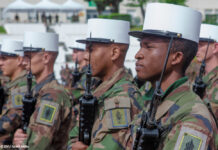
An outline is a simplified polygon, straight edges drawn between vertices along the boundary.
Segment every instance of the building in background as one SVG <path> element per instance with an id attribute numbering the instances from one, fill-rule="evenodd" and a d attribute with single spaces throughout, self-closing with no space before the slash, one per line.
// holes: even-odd
<path id="1" fill-rule="evenodd" d="M 95 6 L 92 2 L 88 2 L 84 0 L 71 0 L 73 1 L 80 4 L 84 6 L 85 10 L 84 11 L 76 12 L 71 12 L 67 13 L 59 12 L 52 13 L 46 12 L 46 16 L 52 15 L 50 16 L 55 19 L 58 13 L 59 19 L 58 17 L 59 22 L 64 22 L 62 23 L 69 22 L 86 22 L 86 20 L 90 18 L 94 18 L 98 17 L 98 13 Z M 200 11 L 203 15 L 203 19 L 206 20 L 211 19 L 215 19 L 216 21 L 218 14 L 218 0 L 187 0 L 186 4 L 190 7 Z M 132 17 L 132 21 L 136 24 L 141 24 L 143 23 L 143 19 L 140 8 L 138 7 L 130 7 L 126 5 L 134 0 L 123 0 L 120 4 L 120 13 L 125 14 L 130 14 Z M 21 22 L 26 22 L 33 20 L 36 20 L 36 15 L 35 11 L 30 13 L 17 13 Z M 8 6 L 11 3 L 15 1 L 16 0 L 1 0 L 0 7 L 0 23 L 4 22 L 3 21 L 3 12 L 4 8 Z M 38 3 L 43 0 L 23 0 L 23 1 L 34 5 Z M 6 18 L 11 18 L 7 21 L 15 22 L 16 14 L 16 13 L 11 14 L 10 12 L 10 15 Z M 57 4 L 61 5 L 67 1 L 68 0 L 48 0 Z M 104 14 L 108 14 L 110 13 L 110 9 L 108 6 L 103 13 Z M 149 0 L 150 2 L 154 2 L 159 0 Z M 39 21 L 42 14 L 38 14 L 39 19 Z"/>

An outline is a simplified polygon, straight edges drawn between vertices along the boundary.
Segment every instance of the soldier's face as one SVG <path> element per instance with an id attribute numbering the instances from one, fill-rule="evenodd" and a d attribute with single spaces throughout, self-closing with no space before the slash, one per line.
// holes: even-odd
<path id="1" fill-rule="evenodd" d="M 72 59 L 75 63 L 76 61 L 77 58 L 79 65 L 84 59 L 84 51 L 79 50 L 75 49 L 74 50 L 74 51 L 72 55 Z"/>
<path id="2" fill-rule="evenodd" d="M 28 70 L 30 70 L 30 67 L 33 75 L 36 75 L 40 74 L 44 67 L 43 60 L 43 52 L 25 52 L 24 56 L 26 59 L 25 58 L 26 68 Z"/>
<path id="3" fill-rule="evenodd" d="M 110 60 L 109 55 L 110 53 L 108 49 L 110 48 L 107 44 L 95 43 L 92 44 L 92 49 L 90 55 L 91 53 L 91 61 L 90 61 L 92 69 L 92 75 L 98 77 L 102 77 L 106 74 L 108 65 L 109 58 Z M 84 58 L 88 65 L 89 57 L 89 51 L 87 47 L 84 57 Z"/>
<path id="4" fill-rule="evenodd" d="M 0 67 L 3 73 L 3 75 L 10 77 L 12 77 L 17 69 L 19 63 L 20 63 L 18 59 L 18 57 L 1 56 L 0 56 Z"/>
<path id="5" fill-rule="evenodd" d="M 209 44 L 209 48 L 208 45 L 208 42 L 201 42 L 203 41 L 199 42 L 198 47 L 198 51 L 196 55 L 197 59 L 198 62 L 202 62 L 204 58 L 206 53 L 207 47 L 208 47 L 208 52 L 207 51 L 206 61 L 210 59 L 213 55 L 213 49 L 215 48 L 215 44 L 213 43 Z"/>
<path id="6" fill-rule="evenodd" d="M 145 38 L 141 40 L 140 45 L 140 49 L 135 56 L 136 60 L 137 58 L 136 66 L 136 70 L 138 78 L 142 80 L 152 81 L 158 79 L 162 70 L 168 46 L 168 43 L 156 38 L 148 37 L 150 38 Z"/>

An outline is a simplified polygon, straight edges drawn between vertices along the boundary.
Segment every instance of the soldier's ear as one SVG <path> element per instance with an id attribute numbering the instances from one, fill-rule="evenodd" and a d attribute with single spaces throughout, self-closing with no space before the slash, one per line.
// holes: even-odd
<path id="1" fill-rule="evenodd" d="M 172 55 L 171 60 L 171 65 L 177 65 L 182 63 L 183 59 L 184 56 L 182 52 L 178 51 L 171 54 Z"/>
<path id="2" fill-rule="evenodd" d="M 121 51 L 120 47 L 116 45 L 112 45 L 111 54 L 111 60 L 114 61 L 118 59 L 119 59 L 121 52 Z"/>
<path id="3" fill-rule="evenodd" d="M 50 60 L 50 57 L 48 53 L 44 52 L 42 56 L 43 58 L 43 62 L 44 64 L 48 64 Z"/>
<path id="4" fill-rule="evenodd" d="M 19 56 L 17 58 L 17 66 L 21 66 L 23 63 L 23 57 Z"/>
<path id="5" fill-rule="evenodd" d="M 214 54 L 218 55 L 218 42 L 216 42 L 215 44 L 214 42 L 214 47 L 213 54 Z"/>

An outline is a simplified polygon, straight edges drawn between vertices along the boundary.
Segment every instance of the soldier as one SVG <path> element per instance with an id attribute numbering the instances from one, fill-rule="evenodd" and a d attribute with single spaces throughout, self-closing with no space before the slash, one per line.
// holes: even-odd
<path id="1" fill-rule="evenodd" d="M 26 32 L 24 36 L 24 52 L 25 56 L 30 60 L 25 62 L 31 64 L 29 65 L 33 75 L 35 75 L 36 81 L 36 85 L 34 89 L 33 94 L 36 99 L 36 103 L 34 112 L 31 116 L 29 124 L 26 135 L 21 128 L 17 130 L 14 136 L 13 143 L 16 145 L 21 145 L 23 144 L 28 146 L 30 150 L 36 150 L 54 149 L 59 150 L 66 149 L 68 137 L 66 136 L 69 132 L 71 120 L 71 106 L 70 99 L 63 87 L 59 85 L 55 78 L 53 70 L 54 65 L 56 58 L 58 54 L 58 35 L 53 33 Z"/>
<path id="2" fill-rule="evenodd" d="M 88 30 L 87 39 L 83 40 L 78 40 L 78 42 L 85 43 L 87 44 L 87 50 L 85 56 L 85 60 L 89 61 L 89 54 L 91 58 L 92 75 L 95 77 L 99 77 L 102 81 L 102 82 L 96 89 L 93 94 L 98 100 L 97 113 L 96 111 L 94 124 L 92 130 L 91 145 L 87 146 L 80 142 L 73 143 L 72 149 L 114 149 L 118 150 L 120 149 L 124 149 L 124 145 L 122 145 L 126 135 L 128 126 L 132 120 L 134 115 L 138 113 L 141 109 L 136 99 L 141 96 L 137 88 L 133 83 L 133 77 L 128 73 L 124 67 L 124 62 L 126 54 L 128 49 L 129 43 L 129 38 L 128 34 L 129 28 L 129 22 L 125 21 L 114 20 L 104 19 L 88 19 Z"/>
<path id="3" fill-rule="evenodd" d="M 141 47 L 135 57 L 137 59 L 136 66 L 137 76 L 141 79 L 147 81 L 151 81 L 153 87 L 155 87 L 155 91 L 149 108 L 146 108 L 146 112 L 142 112 L 131 125 L 130 136 L 126 138 L 128 142 L 126 144 L 128 149 L 137 149 L 156 150 L 154 149 L 163 150 L 216 150 L 215 142 L 218 131 L 214 120 L 207 108 L 197 95 L 190 88 L 188 80 L 184 75 L 188 66 L 196 54 L 197 50 L 200 30 L 201 18 L 201 13 L 189 8 L 170 4 L 156 3 L 152 3 L 147 5 L 146 13 L 143 31 L 130 32 L 130 35 L 139 38 Z M 167 67 L 163 70 L 163 64 Z M 154 83 L 159 80 L 156 84 Z"/>
<path id="4" fill-rule="evenodd" d="M 26 77 L 26 71 L 24 70 L 23 57 L 23 52 L 18 52 L 15 50 L 21 50 L 23 47 L 23 42 L 6 39 L 4 39 L 2 44 L 2 48 L 0 52 L 0 67 L 2 71 L 3 75 L 9 77 L 10 81 L 4 88 L 7 93 L 8 96 L 4 98 L 6 102 L 5 103 L 1 101 L 1 102 L 3 106 L 2 114 L 0 117 L 0 145 L 11 145 L 14 132 L 21 125 L 22 105 L 22 100 L 24 95 L 27 88 Z"/>
<path id="5" fill-rule="evenodd" d="M 75 42 L 74 46 L 69 48 L 73 49 L 73 52 L 72 57 L 73 61 L 79 65 L 79 67 L 78 68 L 74 68 L 73 79 L 74 80 L 72 84 L 72 88 L 70 90 L 71 95 L 72 93 L 73 105 L 78 104 L 79 98 L 85 93 L 86 83 L 86 76 L 87 66 L 87 62 L 84 58 L 85 50 L 86 49 L 85 47 L 86 45 L 81 43 Z M 100 81 L 98 78 L 92 78 L 91 89 L 93 90 L 99 85 Z"/>
<path id="6" fill-rule="evenodd" d="M 206 66 L 205 69 L 205 76 L 203 77 L 203 81 L 205 82 L 207 86 L 206 90 L 206 94 L 204 97 L 204 101 L 210 102 L 212 108 L 217 120 L 218 120 L 218 26 L 214 25 L 204 24 L 201 25 L 200 40 L 197 55 L 196 54 L 198 62 L 202 63 L 202 61 L 205 61 Z M 208 40 L 210 40 L 209 44 L 209 48 L 208 45 Z M 208 46 L 208 51 L 207 49 Z M 207 50 L 207 55 L 206 53 Z M 205 56 L 206 54 L 206 58 Z"/>

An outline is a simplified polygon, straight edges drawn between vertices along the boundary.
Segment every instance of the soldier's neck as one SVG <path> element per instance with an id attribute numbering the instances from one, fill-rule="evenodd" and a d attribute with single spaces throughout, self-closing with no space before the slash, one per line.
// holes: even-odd
<path id="1" fill-rule="evenodd" d="M 13 81 L 17 79 L 19 77 L 23 70 L 22 68 L 18 67 L 14 72 L 12 76 L 10 77 L 11 81 Z"/>
<path id="2" fill-rule="evenodd" d="M 101 77 L 102 82 L 103 81 L 106 81 L 112 77 L 114 73 L 120 69 L 121 68 L 123 67 L 121 66 L 112 65 L 112 66 L 105 70 L 107 71 L 105 72 L 104 76 Z"/>
<path id="3" fill-rule="evenodd" d="M 216 67 L 218 66 L 218 60 L 216 56 L 214 56 L 212 57 L 206 61 L 205 74 L 207 74 L 211 71 Z"/>
<path id="4" fill-rule="evenodd" d="M 49 75 L 53 73 L 53 70 L 42 70 L 44 71 L 39 74 L 35 75 L 36 81 L 37 84 L 46 79 Z"/>
<path id="5" fill-rule="evenodd" d="M 181 73 L 180 73 L 176 71 L 171 71 L 173 72 L 164 75 L 161 85 L 161 89 L 164 91 L 166 91 L 168 87 L 174 83 L 176 81 L 182 77 Z M 152 84 L 153 87 L 156 87 L 156 81 L 153 81 Z"/>

